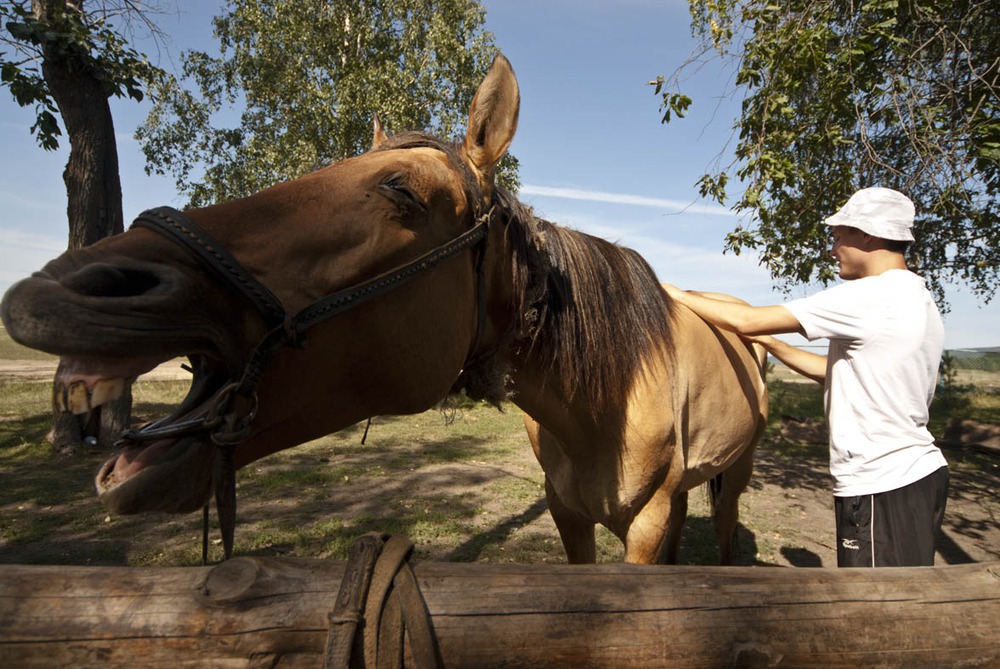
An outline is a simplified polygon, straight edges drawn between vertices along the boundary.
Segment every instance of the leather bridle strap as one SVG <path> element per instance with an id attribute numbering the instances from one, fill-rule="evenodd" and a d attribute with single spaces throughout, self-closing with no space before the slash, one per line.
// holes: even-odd
<path id="1" fill-rule="evenodd" d="M 240 378 L 235 393 L 248 398 L 253 395 L 266 365 L 277 349 L 286 344 L 298 345 L 310 327 L 380 296 L 437 266 L 443 261 L 487 239 L 491 211 L 479 217 L 474 226 L 459 236 L 405 264 L 365 281 L 322 298 L 289 318 L 277 297 L 265 286 L 250 274 L 230 253 L 216 243 L 211 236 L 181 212 L 170 207 L 159 207 L 139 214 L 131 227 L 142 227 L 160 233 L 191 251 L 209 268 L 246 298 L 255 308 L 270 329 L 255 349 Z M 476 340 L 484 319 L 484 281 L 480 275 L 477 279 L 478 307 Z M 476 271 L 481 275 L 481 260 L 476 261 Z"/>
<path id="2" fill-rule="evenodd" d="M 256 388 L 267 362 L 277 348 L 289 343 L 296 345 L 300 343 L 307 329 L 332 317 L 359 306 L 386 293 L 435 267 L 443 261 L 472 247 L 479 242 L 485 243 L 490 217 L 489 212 L 478 220 L 474 226 L 449 242 L 430 251 L 407 263 L 364 282 L 324 297 L 299 312 L 288 322 L 269 332 L 258 345 L 246 367 L 237 392 L 247 397 Z M 483 290 L 479 288 L 477 299 L 478 320 L 481 324 L 485 310 Z M 478 342 L 480 334 L 478 328 L 474 339 Z M 477 272 L 481 274 L 478 260 L 476 266 Z"/>
<path id="3" fill-rule="evenodd" d="M 292 320 L 297 332 L 301 332 L 313 325 L 382 295 L 398 286 L 435 267 L 442 261 L 468 249 L 486 238 L 490 214 L 488 213 L 475 222 L 474 226 L 459 236 L 406 264 L 377 276 L 365 282 L 337 292 L 319 300 L 298 313 Z"/>
<path id="4" fill-rule="evenodd" d="M 161 234 L 194 253 L 204 265 L 233 287 L 252 304 L 269 329 L 253 351 L 238 380 L 234 379 L 217 393 L 211 410 L 199 418 L 172 425 L 162 426 L 156 423 L 123 433 L 120 443 L 132 443 L 192 433 L 206 433 L 218 447 L 216 472 L 213 476 L 226 556 L 231 555 L 235 522 L 235 470 L 231 450 L 248 436 L 256 413 L 257 388 L 267 364 L 278 349 L 286 345 L 301 346 L 308 328 L 369 301 L 432 269 L 445 260 L 482 242 L 483 246 L 474 263 L 477 283 L 477 325 L 469 356 L 475 355 L 485 322 L 485 284 L 483 266 L 492 210 L 477 218 L 473 227 L 457 237 L 405 264 L 365 281 L 322 298 L 289 318 L 279 299 L 206 232 L 181 212 L 168 206 L 142 212 L 131 226 L 145 228 Z M 233 407 L 237 396 L 243 398 L 241 410 Z"/>
<path id="5" fill-rule="evenodd" d="M 226 249 L 218 245 L 206 232 L 178 210 L 164 206 L 142 212 L 131 224 L 131 228 L 140 227 L 150 229 L 163 235 L 196 254 L 206 267 L 212 270 L 221 278 L 240 292 L 255 308 L 270 327 L 284 322 L 285 311 L 277 297 L 265 286 L 254 278 Z"/>
<path id="6" fill-rule="evenodd" d="M 444 666 L 428 608 L 410 563 L 413 545 L 405 536 L 370 533 L 357 538 L 350 547 L 348 560 L 334 606 L 328 615 L 329 623 L 323 669 L 348 669 L 355 666 L 374 667 L 403 667 L 404 641 L 409 640 L 412 663 L 417 669 L 437 669 Z"/>

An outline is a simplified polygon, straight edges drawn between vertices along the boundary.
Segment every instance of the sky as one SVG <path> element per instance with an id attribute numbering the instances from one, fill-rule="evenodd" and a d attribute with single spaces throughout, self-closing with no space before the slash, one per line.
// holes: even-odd
<path id="1" fill-rule="evenodd" d="M 521 199 L 543 217 L 638 250 L 663 280 L 686 288 L 734 294 L 754 304 L 774 304 L 815 291 L 815 286 L 795 288 L 789 297 L 778 291 L 754 254 L 723 254 L 725 235 L 740 222 L 728 209 L 698 199 L 697 177 L 727 162 L 735 143 L 731 126 L 739 113 L 739 100 L 733 96 L 732 74 L 717 60 L 689 70 L 683 91 L 695 100 L 686 118 L 662 125 L 658 98 L 649 82 L 659 75 L 668 76 L 691 57 L 698 45 L 691 35 L 687 0 L 485 0 L 486 26 L 517 73 L 522 99 L 518 132 L 510 149 L 520 161 Z M 0 292 L 45 264 L 67 247 L 66 197 L 62 177 L 68 153 L 65 147 L 49 154 L 38 148 L 30 133 L 33 111 L 18 108 L 4 89 L 0 97 Z M 126 222 L 146 208 L 162 205 L 183 206 L 185 198 L 177 193 L 171 178 L 144 175 L 145 160 L 133 135 L 149 107 L 129 100 L 113 100 Z M 170 11 L 154 18 L 170 43 L 137 47 L 164 69 L 174 69 L 182 49 L 215 50 L 211 21 L 221 3 L 215 0 L 161 0 Z M 1000 346 L 1000 299 L 984 307 L 966 290 L 956 287 L 946 294 L 952 309 L 945 317 L 947 349 Z M 789 342 L 808 343 L 793 334 Z"/>

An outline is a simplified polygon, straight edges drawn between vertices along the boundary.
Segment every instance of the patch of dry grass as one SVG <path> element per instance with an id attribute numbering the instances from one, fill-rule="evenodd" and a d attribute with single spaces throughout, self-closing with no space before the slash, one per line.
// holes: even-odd
<path id="1" fill-rule="evenodd" d="M 416 545 L 419 558 L 439 561 L 566 562 L 563 550 L 545 503 L 543 474 L 528 446 L 520 410 L 510 404 L 502 413 L 490 407 L 471 404 L 452 411 L 433 410 L 409 417 L 376 417 L 365 444 L 361 444 L 364 423 L 269 457 L 242 469 L 238 476 L 237 555 L 290 555 L 345 560 L 350 542 L 367 531 L 407 534 Z M 57 454 L 44 442 L 51 418 L 49 380 L 0 378 L 0 563 L 188 566 L 201 563 L 202 514 L 112 517 L 98 503 L 91 479 L 107 453 Z M 740 564 L 810 564 L 825 550 L 823 532 L 833 526 L 825 508 L 829 501 L 825 447 L 790 444 L 782 440 L 776 424 L 779 415 L 821 416 L 821 390 L 817 384 L 772 379 L 772 425 L 761 448 L 755 479 L 741 501 Z M 690 564 L 713 564 L 717 561 L 716 542 L 704 495 L 698 489 L 690 495 L 689 517 L 682 542 L 681 561 Z M 134 388 L 134 415 L 145 420 L 165 414 L 187 391 L 186 381 L 140 380 Z M 996 462 L 986 457 L 952 457 L 954 471 L 972 483 L 957 481 L 956 490 L 976 505 L 998 475 Z M 1000 415 L 1000 396 L 975 392 L 964 399 L 968 417 L 996 421 Z M 599 560 L 620 561 L 623 553 L 619 540 L 599 527 Z M 986 520 L 975 521 L 976 537 L 996 535 L 999 531 Z M 223 557 L 213 522 L 211 560 Z M 956 406 L 936 408 L 945 419 Z"/>

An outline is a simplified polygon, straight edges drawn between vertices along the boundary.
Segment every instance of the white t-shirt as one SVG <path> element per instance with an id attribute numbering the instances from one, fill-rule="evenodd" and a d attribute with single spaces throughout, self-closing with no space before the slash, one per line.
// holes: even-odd
<path id="1" fill-rule="evenodd" d="M 947 463 L 926 427 L 943 349 L 944 330 L 941 316 L 922 278 L 906 270 L 890 270 L 880 275 L 853 280 L 785 305 L 800 323 L 808 339 L 826 338 L 830 339 L 824 397 L 830 437 L 830 469 L 835 481 L 833 495 L 846 497 L 879 493 L 897 489 L 921 479 Z"/>

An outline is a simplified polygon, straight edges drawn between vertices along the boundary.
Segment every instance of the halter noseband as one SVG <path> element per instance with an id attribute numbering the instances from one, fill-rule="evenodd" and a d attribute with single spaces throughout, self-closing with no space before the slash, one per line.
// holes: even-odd
<path id="1" fill-rule="evenodd" d="M 159 207 L 141 213 L 130 226 L 153 230 L 193 252 L 205 266 L 236 290 L 253 305 L 269 329 L 252 353 L 239 379 L 234 379 L 217 394 L 214 404 L 203 417 L 170 425 L 152 424 L 123 433 L 120 441 L 126 444 L 206 431 L 218 446 L 233 446 L 245 439 L 250 430 L 256 409 L 256 391 L 265 368 L 276 351 L 284 345 L 301 346 L 308 328 L 375 298 L 432 269 L 444 260 L 482 243 L 475 265 L 477 277 L 477 329 L 469 355 L 474 355 L 485 321 L 485 281 L 482 267 L 492 209 L 478 218 L 473 227 L 450 241 L 402 265 L 363 282 L 328 295 L 289 317 L 279 299 L 206 232 L 181 212 L 170 207 Z M 232 408 L 236 397 L 243 397 L 251 409 L 241 415 Z"/>

